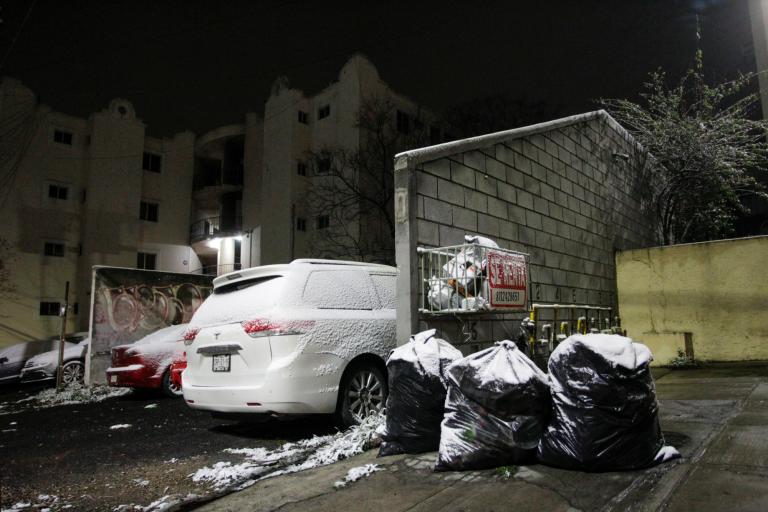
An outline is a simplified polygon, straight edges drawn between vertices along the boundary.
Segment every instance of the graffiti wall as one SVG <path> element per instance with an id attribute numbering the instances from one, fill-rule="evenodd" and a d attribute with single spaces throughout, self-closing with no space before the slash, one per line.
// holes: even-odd
<path id="1" fill-rule="evenodd" d="M 136 341 L 161 328 L 189 322 L 193 314 L 212 290 L 212 277 L 195 274 L 187 274 L 109 267 L 94 267 L 92 286 L 92 303 L 90 319 L 91 343 L 89 351 L 88 383 L 106 384 L 105 371 L 111 364 L 111 347 Z"/>

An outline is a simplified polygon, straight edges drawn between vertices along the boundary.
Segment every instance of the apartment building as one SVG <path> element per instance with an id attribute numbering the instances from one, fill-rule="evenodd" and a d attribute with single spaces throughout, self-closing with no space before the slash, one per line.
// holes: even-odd
<path id="1" fill-rule="evenodd" d="M 91 270 L 94 264 L 175 272 L 219 274 L 244 267 L 285 262 L 296 258 L 318 256 L 318 246 L 309 243 L 314 230 L 329 228 L 329 218 L 309 218 L 303 201 L 317 167 L 307 160 L 307 154 L 329 147 L 359 150 L 365 139 L 356 117 L 365 98 L 386 97 L 395 107 L 399 127 L 427 116 L 415 103 L 389 89 L 371 62 L 357 54 L 342 67 L 337 80 L 313 96 L 289 86 L 284 78 L 277 79 L 263 113 L 246 113 L 242 123 L 219 127 L 199 136 L 187 131 L 164 138 L 150 137 L 130 101 L 116 98 L 103 110 L 84 119 L 66 115 L 39 103 L 34 93 L 17 80 L 5 77 L 0 82 L 0 211 L 5 222 L 0 223 L 0 237 L 13 247 L 3 259 L 17 291 L 0 302 L 0 346 L 56 334 L 60 328 L 59 313 L 66 281 L 70 281 L 68 332 L 89 329 Z M 373 228 L 360 224 L 350 227 L 365 236 Z"/>

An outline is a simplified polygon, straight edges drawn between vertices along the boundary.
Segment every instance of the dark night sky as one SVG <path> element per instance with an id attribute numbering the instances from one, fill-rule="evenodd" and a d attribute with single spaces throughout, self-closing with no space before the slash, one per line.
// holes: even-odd
<path id="1" fill-rule="evenodd" d="M 703 44 L 708 72 L 719 79 L 754 68 L 746 0 L 614 0 L 546 1 L 492 0 L 481 2 L 387 2 L 383 1 L 315 2 L 289 0 L 239 1 L 65 1 L 37 0 L 20 34 L 18 30 L 33 0 L 0 0 L 0 57 L 5 56 L 17 32 L 19 36 L 0 72 L 20 79 L 55 109 L 82 117 L 106 107 L 111 98 L 123 97 L 131 100 L 152 135 L 166 135 L 188 128 L 199 134 L 220 125 L 241 122 L 245 111 L 261 112 L 273 79 L 286 74 L 293 85 L 312 94 L 334 80 L 347 57 L 360 50 L 373 61 L 385 81 L 398 91 L 435 110 L 479 96 L 503 92 L 533 101 L 542 101 L 567 114 L 596 108 L 592 100 L 601 97 L 634 97 L 648 72 L 661 66 L 675 77 L 691 63 L 695 45 L 695 12 L 703 14 Z"/>

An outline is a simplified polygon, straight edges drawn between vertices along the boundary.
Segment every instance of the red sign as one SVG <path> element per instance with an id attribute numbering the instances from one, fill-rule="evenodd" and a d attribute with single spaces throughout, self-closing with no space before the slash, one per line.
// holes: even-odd
<path id="1" fill-rule="evenodd" d="M 527 268 L 524 255 L 506 253 L 489 250 L 487 254 L 488 264 L 488 277 L 490 292 L 490 303 L 491 307 L 518 309 L 527 309 Z"/>

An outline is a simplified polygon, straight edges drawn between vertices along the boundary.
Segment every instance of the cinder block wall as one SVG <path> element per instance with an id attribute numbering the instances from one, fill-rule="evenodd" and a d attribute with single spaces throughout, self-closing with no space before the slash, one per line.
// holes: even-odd
<path id="1" fill-rule="evenodd" d="M 654 354 L 654 364 L 667 364 L 681 351 L 688 350 L 695 359 L 721 361 L 768 360 L 768 273 L 764 270 L 768 257 L 768 236 L 625 251 L 617 254 L 618 297 L 626 328 L 631 337 L 648 345 Z M 689 333 L 688 348 L 685 342 L 685 333 Z"/>
<path id="2" fill-rule="evenodd" d="M 398 284 L 398 337 L 403 344 L 409 333 L 430 325 L 444 328 L 447 339 L 457 336 L 457 321 L 419 323 L 417 312 L 421 285 L 418 281 L 416 246 L 434 247 L 461 244 L 465 233 L 475 233 L 495 239 L 501 247 L 527 252 L 531 258 L 531 299 L 536 302 L 573 303 L 616 306 L 615 251 L 655 245 L 651 226 L 641 212 L 632 170 L 626 157 L 638 149 L 628 132 L 602 110 L 550 122 L 402 153 L 396 157 L 396 258 L 401 272 Z M 512 336 L 514 329 L 485 326 L 479 321 L 479 336 L 494 339 Z"/>

